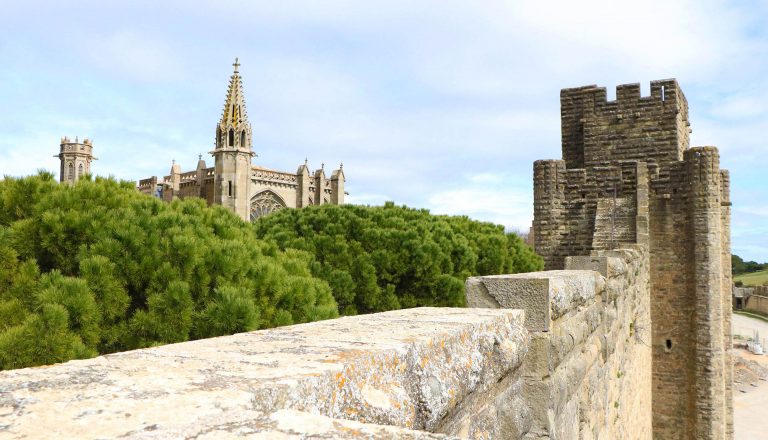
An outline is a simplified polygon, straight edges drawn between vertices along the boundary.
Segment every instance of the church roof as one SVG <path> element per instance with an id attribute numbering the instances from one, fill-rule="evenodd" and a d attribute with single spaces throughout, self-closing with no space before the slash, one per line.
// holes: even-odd
<path id="1" fill-rule="evenodd" d="M 237 57 L 233 63 L 234 71 L 230 79 L 227 95 L 220 124 L 226 126 L 230 125 L 235 128 L 242 124 L 247 124 L 248 122 L 243 90 L 242 80 L 239 74 L 239 63 Z"/>
<path id="2" fill-rule="evenodd" d="M 260 166 L 256 165 L 252 165 L 251 168 L 254 170 L 264 171 L 277 172 L 282 172 L 277 170 L 267 168 Z"/>

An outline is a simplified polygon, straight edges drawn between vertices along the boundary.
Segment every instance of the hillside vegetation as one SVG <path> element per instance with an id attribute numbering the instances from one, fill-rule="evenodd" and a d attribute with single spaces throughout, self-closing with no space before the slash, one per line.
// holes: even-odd
<path id="1" fill-rule="evenodd" d="M 737 275 L 733 277 L 734 282 L 741 282 L 742 285 L 747 286 L 760 286 L 765 285 L 768 281 L 768 271 L 764 270 L 760 271 L 748 273 L 744 273 Z"/>
<path id="2" fill-rule="evenodd" d="M 736 286 L 760 286 L 768 283 L 768 263 L 758 263 L 754 261 L 745 261 L 737 255 L 732 255 L 731 259 L 732 267 L 733 280 Z"/>
<path id="3" fill-rule="evenodd" d="M 208 207 L 200 198 L 166 203 L 135 191 L 132 183 L 107 179 L 83 180 L 72 186 L 57 184 L 50 173 L 42 172 L 36 176 L 0 180 L 0 370 L 46 364 L 155 345 L 330 318 L 337 316 L 424 305 L 463 306 L 463 281 L 470 275 L 540 270 L 542 261 L 514 234 L 505 234 L 502 227 L 461 217 L 433 216 L 428 211 L 397 207 L 326 206 L 278 212 L 250 225 L 222 207 Z"/>
<path id="4" fill-rule="evenodd" d="M 445 306 L 456 307 L 464 305 L 464 281 L 468 276 L 536 271 L 543 268 L 542 260 L 514 233 L 505 233 L 503 226 L 470 220 L 466 217 L 433 216 L 429 211 L 396 206 L 389 203 L 382 207 L 325 205 L 297 210 L 283 210 L 262 219 L 254 225 L 259 236 L 277 242 L 281 249 L 305 250 L 316 257 L 311 266 L 313 273 L 329 283 L 342 314 L 366 313 L 420 306 Z"/>

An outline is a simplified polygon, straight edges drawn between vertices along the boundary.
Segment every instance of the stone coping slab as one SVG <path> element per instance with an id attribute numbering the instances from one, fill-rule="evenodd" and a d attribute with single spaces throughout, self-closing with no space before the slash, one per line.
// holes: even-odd
<path id="1" fill-rule="evenodd" d="M 466 282 L 466 298 L 468 307 L 476 307 L 522 309 L 526 314 L 526 327 L 531 331 L 549 331 L 552 322 L 563 316 L 570 311 L 595 299 L 605 287 L 605 279 L 595 270 L 552 270 L 540 272 L 505 275 L 480 276 L 468 278 Z"/>
<path id="2" fill-rule="evenodd" d="M 466 397 L 494 385 L 511 370 L 518 367 L 526 353 L 528 336 L 521 310 L 418 308 L 311 323 L 131 351 L 49 366 L 0 372 L 0 438 L 204 438 L 211 433 L 241 435 L 256 438 L 290 438 L 293 434 L 307 438 L 358 438 L 349 432 L 360 432 L 360 438 L 390 438 L 398 428 L 430 431 Z M 426 432 L 403 432 L 404 438 L 439 438 Z M 306 418 L 306 433 L 299 428 Z"/>

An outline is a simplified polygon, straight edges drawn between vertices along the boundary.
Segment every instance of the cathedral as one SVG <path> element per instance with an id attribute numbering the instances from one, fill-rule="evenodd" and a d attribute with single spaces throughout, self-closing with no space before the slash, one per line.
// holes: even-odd
<path id="1" fill-rule="evenodd" d="M 174 162 L 168 175 L 160 179 L 155 176 L 140 180 L 137 187 L 140 192 L 169 201 L 176 198 L 197 197 L 205 199 L 209 205 L 215 204 L 227 207 L 247 221 L 283 208 L 299 208 L 311 205 L 332 204 L 343 204 L 345 176 L 341 165 L 327 178 L 323 167 L 311 173 L 306 162 L 299 166 L 296 173 L 272 170 L 253 165 L 252 134 L 247 115 L 238 61 L 235 60 L 222 116 L 216 128 L 215 149 L 209 153 L 214 157 L 214 166 L 209 168 L 200 155 L 196 168 L 191 171 L 182 171 L 180 166 Z M 84 174 L 90 173 L 90 164 L 94 159 L 92 142 L 86 138 L 81 142 L 76 138 L 74 142 L 65 137 L 61 139 L 60 154 L 56 156 L 61 159 L 60 178 L 62 182 L 74 183 Z"/>

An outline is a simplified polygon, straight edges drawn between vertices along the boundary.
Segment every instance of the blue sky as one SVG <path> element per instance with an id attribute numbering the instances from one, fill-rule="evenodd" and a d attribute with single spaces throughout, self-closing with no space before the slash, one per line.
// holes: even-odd
<path id="1" fill-rule="evenodd" d="M 307 157 L 313 169 L 325 162 L 327 170 L 343 160 L 352 203 L 380 204 L 388 200 L 441 213 L 462 214 L 524 231 L 532 220 L 532 161 L 560 157 L 559 89 L 590 84 L 607 86 L 611 97 L 617 84 L 640 82 L 646 95 L 650 80 L 677 77 L 690 103 L 693 145 L 717 145 L 721 150 L 721 166 L 732 170 L 733 251 L 747 259 L 768 261 L 768 194 L 766 134 L 768 130 L 768 3 L 700 0 L 629 2 L 609 1 L 480 1 L 476 0 L 256 1 L 0 1 L 0 174 L 23 175 L 42 167 L 58 171 L 56 155 L 60 136 L 92 137 L 98 160 L 93 166 L 94 173 L 132 180 L 167 173 L 174 158 L 187 170 L 211 148 L 234 58 L 239 56 L 257 157 L 254 163 L 270 168 L 293 171 Z"/>

